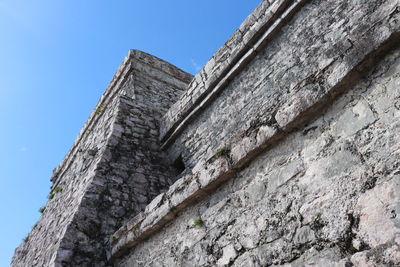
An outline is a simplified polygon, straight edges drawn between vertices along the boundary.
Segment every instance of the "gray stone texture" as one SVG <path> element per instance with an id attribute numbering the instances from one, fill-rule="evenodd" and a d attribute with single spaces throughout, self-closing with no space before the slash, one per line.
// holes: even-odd
<path id="1" fill-rule="evenodd" d="M 192 174 L 179 180 L 148 213 L 143 213 L 132 221 L 127 228 L 121 228 L 116 234 L 118 240 L 112 246 L 112 259 L 118 260 L 127 250 L 131 250 L 131 259 L 137 257 L 142 259 L 147 255 L 162 255 L 159 261 L 151 257 L 144 261 L 148 265 L 161 265 L 164 260 L 170 265 L 210 265 L 232 263 L 233 254 L 231 247 L 220 246 L 211 254 L 209 245 L 200 248 L 188 247 L 190 257 L 186 263 L 181 256 L 182 250 L 172 253 L 175 261 L 165 258 L 166 251 L 152 252 L 148 250 L 142 254 L 137 251 L 146 246 L 145 239 L 157 234 L 162 228 L 167 234 L 148 246 L 154 251 L 157 242 L 162 242 L 164 248 L 172 246 L 182 248 L 182 244 L 166 244 L 169 233 L 174 238 L 198 216 L 200 210 L 185 219 L 190 223 L 178 222 L 179 231 L 168 229 L 168 223 L 173 224 L 182 216 L 186 216 L 199 199 L 207 198 L 206 193 L 214 195 L 214 189 L 228 179 L 237 179 L 237 170 L 246 168 L 251 172 L 255 170 L 251 162 L 257 154 L 272 146 L 278 146 L 280 140 L 293 130 L 303 129 L 298 141 L 318 127 L 304 128 L 304 123 L 315 117 L 321 116 L 324 106 L 337 105 L 334 101 L 339 94 L 358 86 L 365 89 L 368 84 L 364 77 L 389 50 L 388 44 L 398 46 L 399 20 L 398 16 L 399 2 L 385 1 L 371 3 L 364 1 L 312 1 L 306 5 L 287 24 L 233 79 L 217 98 L 203 106 L 199 104 L 202 109 L 198 116 L 185 125 L 183 130 L 166 151 L 174 158 L 181 153 Z M 305 179 L 312 177 L 329 178 L 348 172 L 356 165 L 365 163 L 341 147 L 329 158 L 322 157 L 305 167 L 304 160 L 291 156 L 280 163 L 284 168 L 272 168 L 268 171 L 275 177 L 268 185 L 257 183 L 248 188 L 243 198 L 255 203 L 262 201 L 266 193 L 273 194 L 284 185 L 309 172 Z M 335 142 L 335 137 L 346 138 L 357 133 L 375 122 L 378 118 L 368 102 L 364 99 L 330 122 L 332 129 L 329 138 L 315 140 L 317 146 L 328 146 Z M 300 226 L 288 243 L 293 245 L 311 242 L 318 237 L 309 222 Z M 344 215 L 333 224 L 330 235 L 336 235 L 336 239 L 347 238 L 347 225 L 355 223 L 351 213 Z M 350 264 L 346 257 L 355 251 L 343 249 L 339 244 L 339 252 L 326 251 L 327 255 L 336 255 L 334 260 L 321 258 L 320 266 L 343 260 Z M 211 163 L 221 147 L 228 150 L 228 166 Z M 248 213 L 248 218 L 239 221 L 235 230 L 239 232 L 252 217 L 257 215 L 250 205 L 237 213 Z M 257 240 L 247 241 L 240 242 L 245 249 L 259 248 L 264 251 L 267 246 L 261 247 Z M 305 192 L 301 197 L 315 194 L 321 190 L 321 184 L 305 184 L 316 191 Z M 299 257 L 301 253 L 288 252 L 292 258 L 278 260 L 277 262 L 289 262 Z M 310 142 L 304 150 L 309 158 L 316 152 L 312 150 L 314 143 Z M 203 232 L 199 238 L 210 244 L 216 241 Z M 323 248 L 330 248 L 339 241 L 329 238 Z M 276 219 L 276 224 L 281 224 L 285 213 L 281 211 L 282 215 Z M 250 226 L 249 232 L 260 238 L 254 227 Z M 209 219 L 217 221 L 221 213 L 215 213 Z M 316 210 L 317 226 L 322 215 Z M 123 260 L 122 263 L 135 264 L 134 260 Z M 283 243 L 276 245 L 282 250 L 286 249 Z M 272 264 L 268 262 L 258 261 L 262 266 Z M 286 201 L 281 196 L 272 201 Z M 331 201 L 338 207 L 339 203 L 336 199 Z M 229 191 L 224 194 L 228 196 L 236 192 Z M 190 232 L 183 240 L 191 239 Z M 317 250 L 322 250 L 317 246 L 309 248 Z M 326 206 L 332 204 L 325 198 Z M 329 216 L 337 216 L 335 210 Z M 304 258 L 312 258 L 306 252 Z M 274 234 L 271 241 L 279 238 Z M 359 14 L 349 18 L 348 14 Z M 220 256 L 227 250 L 226 257 Z M 267 255 L 270 262 L 274 258 Z M 386 155 L 391 153 L 384 149 Z"/>
<path id="2" fill-rule="evenodd" d="M 54 183 L 53 192 L 59 191 L 46 205 L 44 213 L 29 235 L 27 240 L 16 251 L 11 265 L 16 266 L 106 266 L 106 249 L 113 233 L 131 217 L 142 211 L 153 198 L 167 189 L 177 175 L 176 170 L 166 163 L 158 141 L 160 118 L 186 87 L 192 76 L 161 60 L 139 51 L 132 50 L 127 57 L 80 134 L 73 148 L 56 170 L 52 179 Z"/>
<path id="3" fill-rule="evenodd" d="M 161 126 L 161 139 L 163 142 L 163 147 L 167 147 L 199 113 L 206 105 L 212 101 L 247 64 L 262 48 L 267 40 L 272 38 L 277 31 L 285 24 L 285 20 L 293 14 L 306 0 L 299 0 L 295 1 L 287 0 L 272 0 L 270 1 L 263 1 L 241 25 L 239 28 L 217 52 L 213 56 L 193 79 L 185 93 L 180 98 L 169 110 L 163 118 Z"/>
<path id="4" fill-rule="evenodd" d="M 336 89 L 344 77 L 392 34 L 399 31 L 398 15 L 395 11 L 400 1 L 311 1 L 283 28 L 277 34 L 240 73 L 236 75 L 226 88 L 187 126 L 167 150 L 172 158 L 181 152 L 187 166 L 192 167 L 200 160 L 208 158 L 235 136 L 240 134 L 244 135 L 256 125 L 263 125 L 284 130 L 291 127 L 288 122 L 293 120 L 300 110 L 317 102 L 327 95 L 346 88 Z"/>
<path id="5" fill-rule="evenodd" d="M 131 51 L 123 63 L 65 159 L 54 172 L 52 192 L 54 196 L 47 204 L 45 212 L 24 243 L 17 249 L 13 259 L 14 266 L 400 266 L 400 49 L 400 0 L 355 1 L 313 0 L 264 0 L 199 73 L 194 77 L 159 59 L 139 51 Z"/>
<path id="6" fill-rule="evenodd" d="M 397 15 L 389 16 L 398 5 L 398 1 L 313 1 L 300 11 L 277 35 L 229 84 L 213 102 L 187 126 L 168 150 L 170 154 L 176 157 L 176 153 L 183 153 L 184 160 L 188 166 L 194 166 L 200 159 L 209 157 L 248 124 L 246 128 L 251 128 L 252 124 L 260 124 L 282 128 L 296 115 L 296 108 L 311 104 L 330 91 L 359 61 L 392 32 L 398 30 Z M 375 25 L 372 29 L 369 25 Z M 353 16 L 347 14 L 358 14 Z"/>
<path id="7" fill-rule="evenodd" d="M 377 67 L 365 74 L 365 78 L 338 99 L 327 109 L 301 129 L 294 131 L 273 147 L 259 156 L 248 166 L 203 200 L 185 209 L 160 231 L 155 233 L 148 240 L 139 242 L 125 257 L 117 259 L 116 266 L 319 266 L 400 266 L 400 225 L 399 220 L 400 198 L 400 134 L 400 110 L 398 105 L 400 94 L 400 49 L 389 54 Z M 193 222 L 199 217 L 204 224 L 196 227 Z"/>

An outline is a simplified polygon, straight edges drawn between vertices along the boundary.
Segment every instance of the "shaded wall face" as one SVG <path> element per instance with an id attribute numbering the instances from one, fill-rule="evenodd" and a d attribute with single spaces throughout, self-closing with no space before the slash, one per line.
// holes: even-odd
<path id="1" fill-rule="evenodd" d="M 116 266 L 222 266 L 230 264 L 234 266 L 262 266 L 289 263 L 289 267 L 305 264 L 315 264 L 319 266 L 332 266 L 336 264 L 363 266 L 374 263 L 387 266 L 400 264 L 400 189 L 400 167 L 399 163 L 400 139 L 400 49 L 389 54 L 354 87 L 338 99 L 324 112 L 303 128 L 290 134 L 272 149 L 264 153 L 212 195 L 196 205 L 188 208 L 163 230 L 133 248 L 129 254 L 120 260 Z M 204 225 L 200 226 L 193 223 L 201 217 Z"/>
<path id="2" fill-rule="evenodd" d="M 113 192 L 110 196 L 125 203 L 123 206 L 129 209 L 118 217 L 126 221 L 141 210 L 156 196 L 167 189 L 173 182 L 176 175 L 176 170 L 170 166 L 165 154 L 161 151 L 158 139 L 159 119 L 180 92 L 170 85 L 153 80 L 149 77 L 144 76 L 132 75 L 124 86 L 125 95 L 120 97 L 119 109 L 114 126 L 114 135 L 110 138 L 107 151 L 99 173 L 109 180 L 113 181 Z"/>
<path id="3" fill-rule="evenodd" d="M 328 75 L 319 80 L 315 78 L 335 64 L 343 64 L 342 69 L 346 70 L 346 53 L 352 50 L 362 36 L 371 34 L 368 25 L 380 21 L 387 16 L 387 8 L 395 3 L 391 1 L 368 1 L 310 1 L 267 45 L 232 81 L 222 92 L 220 96 L 192 121 L 175 142 L 168 148 L 168 152 L 174 157 L 181 152 L 188 167 L 193 167 L 200 159 L 208 159 L 227 143 L 233 136 L 246 135 L 245 129 L 253 126 L 249 123 L 258 120 L 258 124 L 277 126 L 275 118 L 278 109 L 286 102 L 290 102 L 297 92 L 308 94 L 323 94 L 331 84 Z M 368 45 L 372 45 L 374 41 L 370 40 Z M 368 49 L 364 47 L 360 53 Z"/>
<path id="4" fill-rule="evenodd" d="M 160 117 L 177 98 L 185 86 L 190 75 L 186 74 L 167 63 L 141 52 L 134 52 L 128 56 L 129 70 L 122 79 L 119 75 L 128 69 L 122 67 L 117 73 L 115 80 L 122 81 L 114 87 L 110 86 L 96 109 L 86 124 L 75 146 L 60 165 L 54 177 L 54 195 L 48 203 L 42 216 L 24 243 L 17 249 L 12 262 L 12 266 L 108 266 L 106 258 L 106 250 L 114 232 L 130 218 L 139 212 L 157 195 L 166 190 L 176 176 L 176 170 L 168 165 L 158 142 Z M 167 72 L 172 72 L 175 76 Z"/>
<path id="5" fill-rule="evenodd" d="M 17 248 L 12 262 L 12 266 L 48 266 L 55 261 L 62 238 L 67 231 L 69 225 L 74 218 L 82 199 L 86 192 L 88 184 L 92 181 L 97 165 L 106 146 L 108 136 L 106 133 L 111 132 L 113 123 L 117 112 L 118 102 L 115 98 L 108 106 L 102 115 L 98 114 L 99 119 L 95 127 L 91 130 L 94 134 L 83 138 L 68 168 L 58 177 L 56 187 L 60 189 L 53 193 L 53 197 L 46 203 L 44 212 L 27 237 L 26 241 Z M 74 242 L 79 242 L 86 239 L 86 235 L 82 234 L 74 237 Z M 70 251 L 66 251 L 65 254 L 70 256 Z M 93 230 L 98 229 L 94 225 Z"/>
<path id="6" fill-rule="evenodd" d="M 122 87 L 120 96 L 118 98 L 118 106 L 112 129 L 109 134 L 108 142 L 96 169 L 96 174 L 86 192 L 75 218 L 61 244 L 63 253 L 57 260 L 62 264 L 107 266 L 106 250 L 114 232 L 132 217 L 144 209 L 153 198 L 163 192 L 174 182 L 177 172 L 165 159 L 165 154 L 160 149 L 158 141 L 159 119 L 176 97 L 179 92 L 175 86 L 164 82 L 155 80 L 142 69 L 141 73 L 132 73 Z M 76 236 L 85 236 L 78 244 L 76 242 Z M 65 251 L 73 251 L 69 254 Z"/>

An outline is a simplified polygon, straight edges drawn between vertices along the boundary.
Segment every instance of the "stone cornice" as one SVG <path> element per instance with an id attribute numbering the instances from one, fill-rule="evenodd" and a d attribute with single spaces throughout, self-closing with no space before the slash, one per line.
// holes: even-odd
<path id="1" fill-rule="evenodd" d="M 285 24 L 307 0 L 277 0 L 275 1 L 263 1 L 242 24 L 239 28 L 230 38 L 215 54 L 206 64 L 203 68 L 194 78 L 190 84 L 188 90 L 184 93 L 179 101 L 172 106 L 163 119 L 161 127 L 161 139 L 164 148 L 169 146 L 195 117 L 200 112 L 226 87 L 229 83 L 257 54 L 273 37 Z"/>
<path id="2" fill-rule="evenodd" d="M 321 111 L 332 103 L 338 96 L 356 84 L 366 72 L 374 66 L 386 54 L 400 43 L 400 24 L 395 22 L 399 16 L 396 12 L 399 7 L 394 4 L 376 12 L 369 18 L 375 22 L 373 27 L 356 32 L 351 38 L 355 42 L 341 56 L 334 59 L 322 69 L 316 68 L 310 80 L 305 80 L 298 84 L 291 94 L 278 108 L 277 112 L 274 116 L 276 122 L 272 125 L 263 123 L 257 116 L 248 125 L 238 131 L 224 146 L 224 153 L 217 153 L 204 161 L 200 161 L 193 169 L 191 173 L 183 177 L 170 187 L 168 191 L 158 196 L 147 206 L 146 210 L 136 216 L 114 234 L 108 257 L 112 261 L 120 258 L 141 242 L 158 232 L 189 206 L 205 198 L 223 183 L 232 178 L 259 155 L 275 145 L 289 133 L 297 129 L 301 129 L 304 124 L 319 115 Z M 316 91 L 300 90 L 300 89 L 317 81 L 323 84 L 324 90 Z"/>

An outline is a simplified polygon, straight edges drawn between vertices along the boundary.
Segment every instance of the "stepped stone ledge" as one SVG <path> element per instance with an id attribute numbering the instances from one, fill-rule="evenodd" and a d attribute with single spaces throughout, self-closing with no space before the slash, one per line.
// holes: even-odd
<path id="1" fill-rule="evenodd" d="M 137 50 L 130 50 L 61 164 L 54 170 L 50 197 L 43 214 L 26 239 L 15 251 L 11 266 L 243 266 L 341 266 L 400 266 L 400 0 L 263 0 L 258 6 L 196 75 L 189 74 L 161 59 Z"/>

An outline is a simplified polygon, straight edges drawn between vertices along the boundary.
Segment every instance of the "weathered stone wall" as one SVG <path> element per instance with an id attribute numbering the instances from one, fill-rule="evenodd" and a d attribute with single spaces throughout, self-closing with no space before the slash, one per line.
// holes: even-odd
<path id="1" fill-rule="evenodd" d="M 307 125 L 285 137 L 280 143 L 261 155 L 242 171 L 238 173 L 215 192 L 199 203 L 187 208 L 162 230 L 136 246 L 115 266 L 267 266 L 271 265 L 298 266 L 305 264 L 321 266 L 396 266 L 400 264 L 400 115 L 400 50 L 398 49 L 389 55 L 360 82 Z M 197 218 L 202 220 L 202 225 L 194 225 Z"/>
<path id="2" fill-rule="evenodd" d="M 139 212 L 157 195 L 166 190 L 176 176 L 176 171 L 166 163 L 158 141 L 160 118 L 186 87 L 192 76 L 161 60 L 139 51 L 130 52 L 88 121 L 70 152 L 56 170 L 52 179 L 54 183 L 52 190 L 54 197 L 50 199 L 42 216 L 29 235 L 27 240 L 17 249 L 13 259 L 12 266 L 107 266 L 105 246 L 109 243 L 110 237 L 125 221 Z"/>
<path id="3" fill-rule="evenodd" d="M 166 139 L 165 134 L 174 130 L 174 124 L 178 124 L 193 108 L 193 104 L 198 102 L 204 98 L 204 95 L 219 83 L 220 79 L 227 70 L 235 64 L 244 53 L 245 49 L 255 42 L 258 36 L 265 33 L 266 27 L 278 18 L 283 8 L 287 6 L 292 1 L 282 0 L 270 0 L 268 1 L 263 1 L 241 25 L 240 27 L 212 57 L 201 71 L 197 73 L 185 92 L 173 106 L 168 110 L 163 119 L 161 136 Z"/>
<path id="4" fill-rule="evenodd" d="M 17 249 L 13 261 L 14 266 L 266 266 L 274 265 L 299 266 L 306 264 L 321 266 L 400 266 L 400 138 L 399 134 L 400 98 L 400 0 L 357 1 L 311 0 L 265 0 L 258 7 L 194 78 L 162 60 L 138 51 L 132 51 L 122 65 L 67 156 L 56 170 L 52 179 L 54 197 L 50 200 L 42 217 L 25 242 Z"/>
<path id="5" fill-rule="evenodd" d="M 188 168 L 184 175 L 165 193 L 154 199 L 145 210 L 117 231 L 110 250 L 110 260 L 117 266 L 211 266 L 219 265 L 262 266 L 277 264 L 314 264 L 328 266 L 336 264 L 340 266 L 375 264 L 392 265 L 400 264 L 400 254 L 398 241 L 399 225 L 396 220 L 399 201 L 398 189 L 399 159 L 398 115 L 399 51 L 391 53 L 400 43 L 399 1 L 315 1 L 274 1 L 279 6 L 268 19 L 257 13 L 266 27 L 265 34 L 254 36 L 259 39 L 248 46 L 238 45 L 240 58 L 224 72 L 219 73 L 218 85 L 207 85 L 209 67 L 205 67 L 200 73 L 205 80 L 194 85 L 194 79 L 188 90 L 164 117 L 161 135 L 163 146 L 172 159 L 181 154 Z M 375 189 L 388 194 L 380 205 L 387 211 L 371 212 Z M 380 234 L 373 231 L 382 226 L 389 235 L 379 241 Z M 223 61 L 215 63 L 212 57 L 213 70 L 227 66 Z M 264 0 L 261 10 L 269 15 L 271 6 Z M 200 92 L 191 89 L 199 86 Z M 378 88 L 381 83 L 386 89 Z"/>
<path id="6" fill-rule="evenodd" d="M 187 125 L 182 127 L 181 132 L 169 146 L 167 151 L 175 156 L 181 152 L 188 166 L 192 167 L 200 160 L 211 156 L 241 130 L 252 127 L 251 123 L 277 126 L 275 114 L 298 95 L 317 97 L 337 84 L 341 74 L 345 74 L 357 64 L 393 31 L 397 19 L 389 16 L 394 6 L 398 5 L 398 1 L 307 1 L 309 2 L 290 22 L 285 24 L 256 56 L 249 62 L 240 67 L 244 70 L 231 78 L 230 82 L 221 91 L 219 96 L 210 103 L 204 102 L 200 104 L 192 103 L 193 109 L 200 108 L 200 114 L 195 115 Z M 186 101 L 180 100 L 172 108 L 180 104 L 182 109 L 186 109 Z M 284 6 L 285 1 L 275 1 L 274 5 L 280 4 Z M 219 66 L 224 67 L 225 61 L 221 61 Z M 264 9 L 265 14 L 269 14 L 270 10 Z M 266 19 L 258 13 L 254 13 L 260 17 Z M 291 18 L 285 16 L 285 21 Z M 184 96 L 190 93 L 188 90 Z"/>

